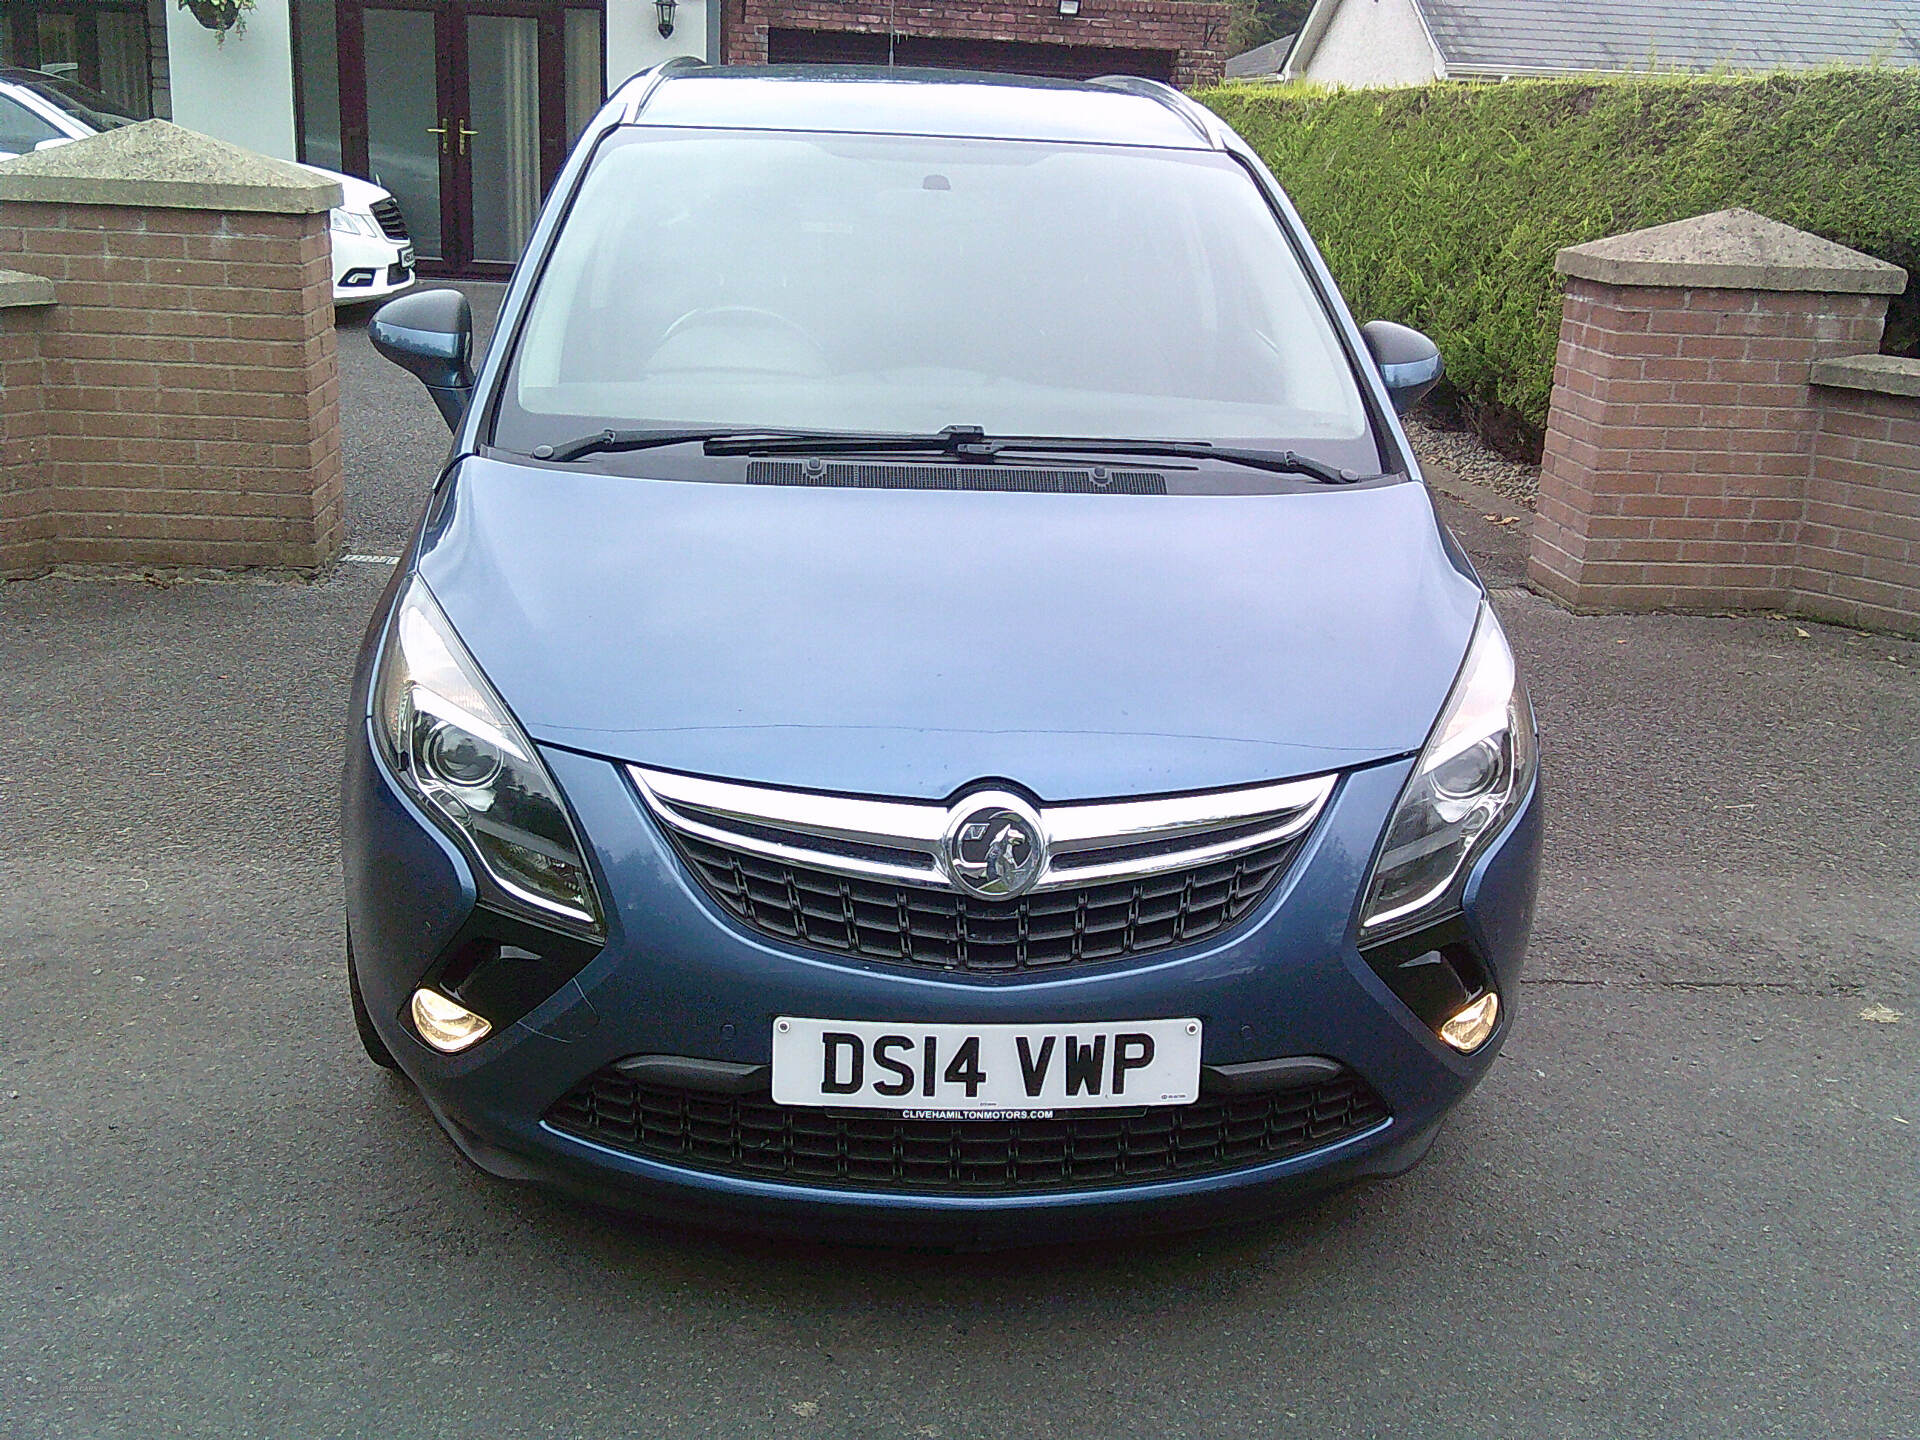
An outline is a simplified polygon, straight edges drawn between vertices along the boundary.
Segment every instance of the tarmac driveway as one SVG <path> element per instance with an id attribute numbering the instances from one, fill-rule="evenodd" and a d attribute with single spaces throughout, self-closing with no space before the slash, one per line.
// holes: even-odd
<path id="1" fill-rule="evenodd" d="M 318 585 L 37 581 L 0 590 L 0 1433 L 9 1436 L 625 1436 L 1920 1436 L 1920 882 L 1920 645 L 1767 618 L 1575 618 L 1519 590 L 1498 596 L 1546 728 L 1552 811 L 1546 881 L 1520 1023 L 1500 1063 L 1412 1175 L 1243 1230 L 1133 1244 L 959 1258 L 781 1245 L 630 1222 L 491 1181 L 460 1162 L 409 1091 L 361 1059 L 343 993 L 335 790 L 346 675 L 386 567 L 352 562 Z M 354 552 L 397 552 L 445 442 L 422 393 L 371 358 L 354 327 L 342 329 Z M 1515 532 L 1472 495 L 1447 511 L 1492 575 L 1513 574 Z"/>

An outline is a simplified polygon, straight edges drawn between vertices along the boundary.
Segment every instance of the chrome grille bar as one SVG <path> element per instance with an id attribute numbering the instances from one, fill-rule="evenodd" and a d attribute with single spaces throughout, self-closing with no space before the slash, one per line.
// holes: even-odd
<path id="1" fill-rule="evenodd" d="M 954 889 L 943 872 L 939 852 L 950 821 L 969 798 L 963 794 L 954 807 L 934 803 L 835 796 L 696 777 L 634 765 L 628 770 L 654 817 L 674 831 L 751 854 L 836 874 L 945 890 Z M 1120 801 L 1041 806 L 1037 809 L 1050 851 L 1034 891 L 1146 877 L 1238 856 L 1304 834 L 1319 816 L 1339 777 L 1330 774 L 1238 789 Z"/>

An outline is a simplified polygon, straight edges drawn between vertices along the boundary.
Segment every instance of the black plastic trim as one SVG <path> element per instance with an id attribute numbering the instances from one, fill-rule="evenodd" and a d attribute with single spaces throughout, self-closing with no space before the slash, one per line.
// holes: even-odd
<path id="1" fill-rule="evenodd" d="M 1362 950 L 1361 955 L 1378 976 L 1424 1025 L 1435 1031 L 1466 1004 L 1493 989 L 1490 969 L 1471 941 L 1463 913 L 1457 914 Z"/>
<path id="2" fill-rule="evenodd" d="M 497 1031 L 510 1026 L 558 992 L 604 948 L 602 944 L 546 928 L 482 905 L 475 908 L 419 983 L 440 990 L 487 1019 Z"/>
<path id="3" fill-rule="evenodd" d="M 1329 1058 L 1320 1056 L 1296 1056 L 1217 1066 L 1202 1066 L 1202 1091 L 1232 1094 L 1255 1093 L 1280 1090 L 1332 1080 L 1348 1068 Z"/>
<path id="4" fill-rule="evenodd" d="M 641 1055 L 617 1061 L 612 1068 L 639 1083 L 719 1094 L 764 1094 L 770 1091 L 771 1066 L 746 1064 L 697 1058 L 665 1055 Z"/>

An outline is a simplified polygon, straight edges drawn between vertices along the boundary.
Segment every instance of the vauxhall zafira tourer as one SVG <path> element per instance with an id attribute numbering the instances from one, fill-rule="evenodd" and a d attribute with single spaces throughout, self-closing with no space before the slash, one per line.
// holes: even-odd
<path id="1" fill-rule="evenodd" d="M 451 454 L 370 627 L 354 690 L 343 810 L 352 1000 L 367 1052 L 412 1081 L 458 1148 L 487 1170 L 657 1215 L 829 1237 L 967 1246 L 1233 1221 L 1417 1161 L 1506 1038 L 1531 918 L 1542 826 L 1534 716 L 1485 588 L 1439 519 L 1395 414 L 1440 378 L 1439 352 L 1413 329 L 1355 322 L 1281 188 L 1241 138 L 1177 91 L 1136 79 L 1068 83 L 910 70 L 709 68 L 679 61 L 629 81 L 585 131 L 534 228 L 476 377 L 467 300 L 447 289 L 390 302 L 369 325 L 375 346 L 422 378 L 455 431 Z"/>

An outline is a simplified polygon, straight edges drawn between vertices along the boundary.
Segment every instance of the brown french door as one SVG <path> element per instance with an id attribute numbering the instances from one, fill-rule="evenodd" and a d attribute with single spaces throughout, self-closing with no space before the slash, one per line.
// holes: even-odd
<path id="1" fill-rule="evenodd" d="M 570 136 L 568 57 L 571 17 L 599 20 L 598 13 L 535 0 L 344 0 L 337 9 L 343 168 L 371 177 L 394 193 L 406 216 L 422 271 L 503 278 L 518 258 L 547 189 L 560 169 Z M 574 76 L 573 90 L 588 80 L 597 96 L 599 76 Z M 573 34 L 575 69 L 587 59 Z"/>

